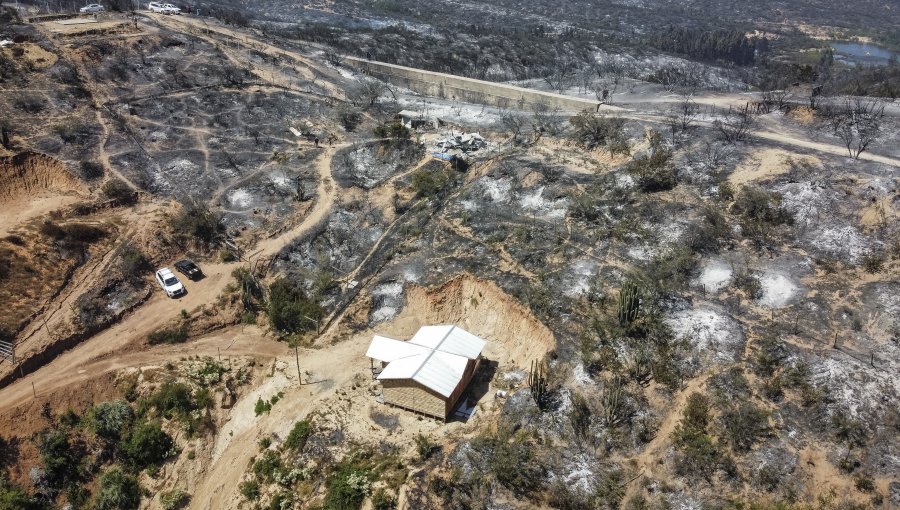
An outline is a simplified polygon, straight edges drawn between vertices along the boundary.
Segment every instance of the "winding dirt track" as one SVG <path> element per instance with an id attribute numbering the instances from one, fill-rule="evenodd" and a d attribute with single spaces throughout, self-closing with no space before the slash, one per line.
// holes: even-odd
<path id="1" fill-rule="evenodd" d="M 252 49 L 272 57 L 288 57 L 300 65 L 294 67 L 295 71 L 299 72 L 307 79 L 314 83 L 322 85 L 330 96 L 336 98 L 344 98 L 344 92 L 333 83 L 323 79 L 325 77 L 321 70 L 321 63 L 318 63 L 299 53 L 274 46 L 245 32 L 236 31 L 207 20 L 190 16 L 169 16 L 147 12 L 143 14 L 152 18 L 159 24 L 176 31 L 190 30 L 195 36 L 200 37 L 214 43 L 221 42 L 210 36 L 211 33 L 229 39 L 240 45 L 245 49 Z M 228 40 L 225 47 L 219 47 L 227 57 L 239 64 L 248 65 L 258 77 L 293 89 L 293 80 L 279 72 L 277 78 L 275 69 L 262 68 L 235 52 L 227 48 Z"/>
<path id="2" fill-rule="evenodd" d="M 94 336 L 58 357 L 37 371 L 18 380 L 0 391 L 0 409 L 10 409 L 33 397 L 32 392 L 32 382 L 38 395 L 71 385 L 78 380 L 84 380 L 97 375 L 90 367 L 99 360 L 107 360 L 139 342 L 167 321 L 177 316 L 181 310 L 193 310 L 201 305 L 213 302 L 231 281 L 230 274 L 240 263 L 204 265 L 206 278 L 198 282 L 186 282 L 189 294 L 179 299 L 168 299 L 158 292 L 144 305 L 118 323 Z M 305 234 L 326 217 L 334 203 L 336 188 L 331 179 L 331 161 L 336 150 L 343 145 L 325 149 L 317 162 L 319 177 L 317 200 L 311 212 L 296 226 L 276 237 L 259 242 L 254 257 L 264 258 L 275 255 L 290 241 Z M 159 359 L 157 351 L 150 351 L 121 357 L 112 367 L 138 366 Z"/>

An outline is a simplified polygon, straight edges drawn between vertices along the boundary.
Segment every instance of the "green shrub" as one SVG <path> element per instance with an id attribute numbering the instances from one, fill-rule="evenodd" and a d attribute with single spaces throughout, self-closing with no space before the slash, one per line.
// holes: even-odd
<path id="1" fill-rule="evenodd" d="M 260 497 L 260 487 L 259 483 L 254 480 L 250 480 L 244 482 L 240 484 L 240 492 L 247 500 L 252 501 L 257 501 Z"/>
<path id="2" fill-rule="evenodd" d="M 67 430 L 61 428 L 46 430 L 41 436 L 39 442 L 39 448 L 41 459 L 49 485 L 56 489 L 61 489 L 79 485 L 83 477 L 83 473 L 80 469 L 81 463 L 86 455 L 83 443 L 70 440 Z"/>
<path id="3" fill-rule="evenodd" d="M 865 426 L 861 421 L 853 418 L 843 412 L 836 412 L 832 417 L 832 425 L 835 430 L 835 437 L 841 442 L 852 447 L 862 447 L 865 443 L 867 434 Z"/>
<path id="4" fill-rule="evenodd" d="M 771 377 L 782 365 L 787 358 L 788 354 L 783 342 L 773 333 L 768 333 L 759 340 L 753 366 L 755 372 L 762 377 Z"/>
<path id="5" fill-rule="evenodd" d="M 141 497 L 141 489 L 136 478 L 128 474 L 119 467 L 115 466 L 100 475 L 99 486 L 95 499 L 94 506 L 97 510 L 130 510 L 139 508 Z"/>
<path id="6" fill-rule="evenodd" d="M 694 275 L 698 262 L 697 257 L 689 247 L 684 245 L 676 245 L 670 249 L 653 257 L 645 269 L 647 277 L 658 287 L 662 289 L 676 289 L 684 287 Z"/>
<path id="7" fill-rule="evenodd" d="M 608 117 L 585 111 L 569 120 L 574 129 L 574 140 L 580 146 L 590 150 L 604 146 L 609 150 L 611 155 L 616 153 L 627 154 L 630 150 L 627 137 L 624 131 L 625 120 L 618 117 Z"/>
<path id="8" fill-rule="evenodd" d="M 214 401 L 212 391 L 208 388 L 199 388 L 195 393 L 194 398 L 195 404 L 198 409 L 211 409 L 214 405 Z"/>
<path id="9" fill-rule="evenodd" d="M 776 490 L 781 483 L 782 476 L 779 470 L 774 466 L 762 466 L 755 474 L 755 481 L 758 486 L 769 492 Z"/>
<path id="10" fill-rule="evenodd" d="M 185 342 L 188 338 L 187 324 L 181 324 L 180 326 L 172 328 L 166 328 L 158 330 L 148 335 L 148 343 L 152 345 L 165 344 L 173 344 Z"/>
<path id="11" fill-rule="evenodd" d="M 108 233 L 105 229 L 97 226 L 81 223 L 71 223 L 60 225 L 47 219 L 42 225 L 40 230 L 42 234 L 59 242 L 71 245 L 83 245 L 93 243 L 105 237 Z"/>
<path id="12" fill-rule="evenodd" d="M 430 437 L 420 433 L 415 436 L 414 440 L 419 457 L 423 461 L 428 459 L 438 449 L 438 445 L 433 442 Z"/>
<path id="13" fill-rule="evenodd" d="M 268 414 L 271 410 L 272 404 L 268 401 L 264 400 L 260 397 L 257 401 L 255 405 L 255 415 L 259 416 L 263 414 Z"/>
<path id="14" fill-rule="evenodd" d="M 754 272 L 753 272 L 745 268 L 736 272 L 735 271 L 732 281 L 732 285 L 743 292 L 748 299 L 758 299 L 762 297 L 762 286 L 760 281 Z"/>
<path id="15" fill-rule="evenodd" d="M 127 402 L 120 400 L 105 402 L 96 405 L 90 412 L 88 416 L 88 420 L 89 426 L 97 436 L 110 441 L 117 441 L 121 436 L 122 432 L 128 429 L 134 420 L 134 411 Z"/>
<path id="16" fill-rule="evenodd" d="M 439 195 L 446 191 L 453 177 L 452 171 L 446 168 L 436 170 L 422 169 L 415 172 L 412 177 L 411 182 L 411 186 L 418 196 L 428 198 L 434 197 Z"/>
<path id="17" fill-rule="evenodd" d="M 192 242 L 208 248 L 218 243 L 224 232 L 224 226 L 219 215 L 213 213 L 205 203 L 195 200 L 184 202 L 180 211 L 170 222 L 173 231 L 181 240 Z"/>
<path id="18" fill-rule="evenodd" d="M 122 273 L 125 277 L 136 280 L 141 279 L 144 275 L 152 270 L 150 262 L 142 251 L 128 243 L 121 247 L 118 254 L 119 258 L 119 266 Z"/>
<path id="19" fill-rule="evenodd" d="M 749 402 L 744 401 L 728 409 L 723 413 L 721 418 L 724 434 L 736 452 L 747 452 L 760 436 L 768 431 L 768 413 Z"/>
<path id="20" fill-rule="evenodd" d="M 371 499 L 373 510 L 391 510 L 396 508 L 397 501 L 393 494 L 389 492 L 383 487 L 379 487 L 372 495 Z"/>
<path id="21" fill-rule="evenodd" d="M 731 212 L 747 219 L 773 225 L 790 224 L 793 220 L 791 214 L 782 207 L 782 197 L 778 193 L 770 192 L 760 188 L 749 186 L 743 186 L 731 208 Z"/>
<path id="22" fill-rule="evenodd" d="M 29 494 L 16 485 L 5 479 L 3 475 L 0 475 L 0 510 L 41 510 L 46 507 L 41 504 Z"/>
<path id="23" fill-rule="evenodd" d="M 880 252 L 871 252 L 864 255 L 862 261 L 862 266 L 867 273 L 874 274 L 881 272 L 884 266 L 885 257 Z"/>
<path id="24" fill-rule="evenodd" d="M 854 478 L 854 484 L 857 489 L 862 492 L 870 492 L 874 491 L 876 487 L 874 482 L 872 478 L 865 475 L 861 474 Z"/>
<path id="25" fill-rule="evenodd" d="M 347 132 L 353 132 L 362 120 L 362 115 L 360 111 L 354 107 L 346 105 L 338 108 L 337 113 L 338 120 Z"/>
<path id="26" fill-rule="evenodd" d="M 660 146 L 656 146 L 649 155 L 645 154 L 637 157 L 628 164 L 628 171 L 636 177 L 640 189 L 645 192 L 657 192 L 671 190 L 677 185 L 677 174 L 674 166 L 670 163 L 671 152 Z"/>
<path id="27" fill-rule="evenodd" d="M 254 462 L 252 469 L 257 479 L 266 483 L 272 483 L 275 476 L 276 471 L 280 471 L 284 468 L 280 457 L 275 451 L 269 450 L 265 450 L 259 459 Z"/>
<path id="28" fill-rule="evenodd" d="M 742 231 L 745 236 L 759 246 L 767 243 L 774 234 L 773 227 L 793 224 L 793 217 L 790 212 L 782 207 L 782 198 L 779 194 L 770 192 L 759 188 L 744 186 L 731 207 L 731 212 L 742 218 Z"/>
<path id="29" fill-rule="evenodd" d="M 196 406 L 192 398 L 191 388 L 185 384 L 177 382 L 170 381 L 165 383 L 148 399 L 148 403 L 152 406 L 156 408 L 157 412 L 168 419 L 177 418 L 184 420 L 189 417 L 190 412 L 194 410 Z"/>
<path id="30" fill-rule="evenodd" d="M 704 395 L 697 393 L 692 393 L 688 398 L 683 414 L 682 420 L 676 425 L 671 437 L 678 454 L 675 461 L 676 469 L 682 476 L 697 476 L 708 479 L 721 467 L 727 463 L 714 439 L 707 434 L 707 428 L 712 419 L 709 399 Z"/>
<path id="31" fill-rule="evenodd" d="M 399 121 L 394 121 L 392 122 L 377 126 L 374 129 L 374 135 L 379 138 L 388 138 L 396 140 L 407 140 L 411 138 L 411 131 Z"/>
<path id="32" fill-rule="evenodd" d="M 273 282 L 269 289 L 268 316 L 273 328 L 283 334 L 289 334 L 300 333 L 316 329 L 316 321 L 321 320 L 325 312 L 315 299 L 309 298 L 297 282 L 283 277 Z"/>
<path id="33" fill-rule="evenodd" d="M 541 478 L 540 469 L 534 458 L 534 447 L 526 441 L 524 437 L 513 435 L 511 430 L 503 428 L 495 434 L 484 435 L 477 438 L 472 442 L 472 448 L 485 456 L 488 469 L 498 482 L 508 489 L 518 494 L 524 494 L 534 491 L 539 487 Z"/>
<path id="34" fill-rule="evenodd" d="M 116 201 L 120 203 L 128 205 L 136 202 L 137 196 L 133 189 L 126 183 L 120 179 L 116 178 L 111 178 L 103 185 L 102 190 L 103 195 L 106 199 Z"/>
<path id="35" fill-rule="evenodd" d="M 302 451 L 311 433 L 311 425 L 309 421 L 304 420 L 296 422 L 285 440 L 284 447 L 290 450 L 297 451 Z"/>
<path id="36" fill-rule="evenodd" d="M 368 470 L 357 469 L 347 466 L 342 466 L 329 479 L 324 505 L 326 510 L 354 510 L 359 508 L 365 498 L 371 492 L 371 481 L 372 475 Z"/>
<path id="37" fill-rule="evenodd" d="M 132 468 L 139 470 L 161 464 L 171 453 L 174 447 L 174 443 L 171 437 L 162 430 L 157 423 L 141 422 L 136 425 L 120 445 L 121 453 Z"/>
<path id="38" fill-rule="evenodd" d="M 190 495 L 180 489 L 172 489 L 174 490 L 163 492 L 160 496 L 160 505 L 163 510 L 178 510 L 185 507 L 190 500 Z"/>

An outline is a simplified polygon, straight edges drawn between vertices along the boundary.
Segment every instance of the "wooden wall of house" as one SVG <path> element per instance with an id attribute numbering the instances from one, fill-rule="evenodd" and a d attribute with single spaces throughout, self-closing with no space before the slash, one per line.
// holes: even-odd
<path id="1" fill-rule="evenodd" d="M 446 411 L 447 407 L 444 397 L 429 389 L 417 382 L 409 379 L 398 379 L 394 380 L 381 380 L 385 402 L 441 419 L 446 419 Z"/>
<path id="2" fill-rule="evenodd" d="M 476 360 L 469 359 L 462 378 L 459 383 L 450 396 L 446 401 L 445 415 L 448 417 L 454 412 L 458 404 L 459 399 L 465 392 L 474 375 L 475 372 L 480 363 L 481 359 L 480 357 Z"/>

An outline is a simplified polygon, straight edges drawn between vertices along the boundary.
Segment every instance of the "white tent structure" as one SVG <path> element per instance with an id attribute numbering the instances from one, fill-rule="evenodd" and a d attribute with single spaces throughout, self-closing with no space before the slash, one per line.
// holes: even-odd
<path id="1" fill-rule="evenodd" d="M 382 384 L 384 399 L 386 403 L 446 420 L 450 415 L 478 367 L 485 344 L 484 340 L 454 325 L 422 326 L 410 341 L 402 341 L 375 335 L 365 356 L 382 363 L 382 369 L 377 378 Z"/>

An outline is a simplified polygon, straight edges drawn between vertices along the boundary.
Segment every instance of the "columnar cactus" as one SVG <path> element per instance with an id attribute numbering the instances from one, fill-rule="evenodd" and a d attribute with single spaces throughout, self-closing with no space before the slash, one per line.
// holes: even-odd
<path id="1" fill-rule="evenodd" d="M 535 402 L 542 409 L 546 401 L 547 386 L 546 373 L 546 366 L 545 362 L 540 362 L 532 361 L 531 368 L 528 380 L 531 392 Z"/>
<path id="2" fill-rule="evenodd" d="M 640 309 L 640 293 L 637 285 L 633 282 L 626 282 L 620 290 L 619 295 L 617 313 L 618 319 L 621 325 L 626 326 L 630 324 L 637 319 Z"/>

